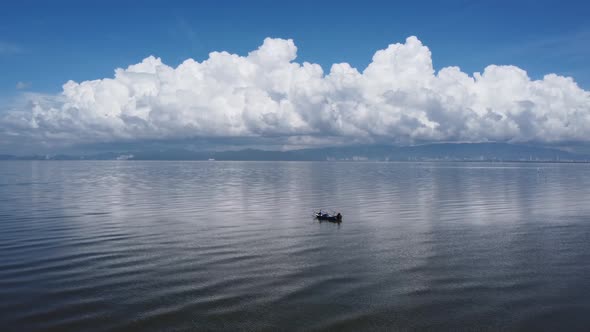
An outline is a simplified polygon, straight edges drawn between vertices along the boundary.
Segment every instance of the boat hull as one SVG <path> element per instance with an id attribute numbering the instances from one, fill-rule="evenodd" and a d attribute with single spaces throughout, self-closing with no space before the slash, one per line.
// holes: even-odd
<path id="1" fill-rule="evenodd" d="M 316 213 L 315 218 L 321 221 L 342 222 L 342 218 L 341 216 L 325 215 L 317 214 Z"/>

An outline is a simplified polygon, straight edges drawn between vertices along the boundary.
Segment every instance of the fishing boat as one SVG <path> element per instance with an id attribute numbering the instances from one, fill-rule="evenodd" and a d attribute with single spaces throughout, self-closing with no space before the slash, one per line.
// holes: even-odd
<path id="1" fill-rule="evenodd" d="M 318 210 L 320 211 L 314 212 L 314 216 L 317 220 L 324 221 L 340 222 L 342 221 L 342 217 L 341 213 L 333 213 L 335 212 L 330 213 L 324 212 L 322 210 Z"/>

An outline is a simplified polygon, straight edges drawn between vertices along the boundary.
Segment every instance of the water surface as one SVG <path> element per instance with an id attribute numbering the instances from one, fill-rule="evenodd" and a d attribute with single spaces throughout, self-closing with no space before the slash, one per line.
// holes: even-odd
<path id="1" fill-rule="evenodd" d="M 0 162 L 0 325 L 3 331 L 244 330 L 537 330 L 587 330 L 590 323 L 590 165 L 585 164 L 245 162 L 136 162 L 114 161 Z M 340 210 L 345 217 L 341 224 L 314 221 L 311 217 L 314 207 Z"/>

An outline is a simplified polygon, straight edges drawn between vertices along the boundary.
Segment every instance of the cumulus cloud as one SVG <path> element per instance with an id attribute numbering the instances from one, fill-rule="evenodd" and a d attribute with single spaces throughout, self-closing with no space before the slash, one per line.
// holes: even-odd
<path id="1" fill-rule="evenodd" d="M 517 67 L 490 65 L 481 73 L 466 74 L 457 67 L 447 67 L 435 72 L 430 50 L 415 37 L 408 37 L 404 43 L 393 44 L 375 53 L 371 63 L 362 72 L 346 63 L 334 64 L 326 74 L 318 64 L 296 62 L 297 48 L 292 40 L 266 38 L 259 48 L 244 56 L 222 52 L 213 52 L 202 63 L 189 58 L 174 69 L 152 56 L 125 69 L 116 69 L 114 78 L 65 83 L 61 95 L 30 98 L 28 105 L 0 114 L 0 127 L 7 135 L 49 142 L 55 141 L 78 143 L 206 137 L 277 137 L 296 144 L 336 141 L 407 143 L 441 141 L 470 141 L 537 142 L 590 141 L 590 93 L 580 88 L 572 78 L 549 74 L 539 80 L 531 80 L 525 71 Z"/>

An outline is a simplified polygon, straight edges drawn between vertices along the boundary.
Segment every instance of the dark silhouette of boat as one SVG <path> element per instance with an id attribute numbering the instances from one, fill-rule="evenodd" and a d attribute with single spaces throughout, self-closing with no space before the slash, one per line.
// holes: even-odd
<path id="1" fill-rule="evenodd" d="M 332 213 L 322 212 L 322 210 L 318 210 L 320 211 L 314 212 L 314 217 L 318 220 L 323 221 L 340 222 L 342 221 L 342 217 L 341 213 Z"/>

